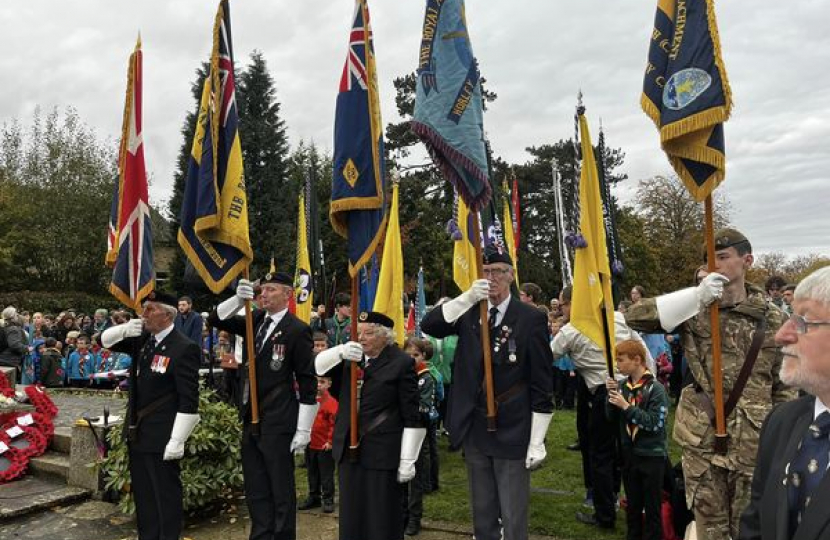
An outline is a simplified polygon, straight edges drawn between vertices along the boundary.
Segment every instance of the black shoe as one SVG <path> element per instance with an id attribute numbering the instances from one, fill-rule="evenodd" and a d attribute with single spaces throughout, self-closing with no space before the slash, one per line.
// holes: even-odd
<path id="1" fill-rule="evenodd" d="M 568 446 L 567 445 L 566 449 L 572 451 L 580 451 L 581 449 L 580 443 L 578 441 Z"/>
<path id="2" fill-rule="evenodd" d="M 421 525 L 419 519 L 418 521 L 414 520 L 410 520 L 407 525 L 405 531 L 404 531 L 407 536 L 413 536 L 418 535 L 421 529 Z"/>
<path id="3" fill-rule="evenodd" d="M 324 500 L 322 503 L 322 511 L 325 513 L 333 513 L 334 511 L 334 504 L 333 500 Z"/>
<path id="4" fill-rule="evenodd" d="M 317 498 L 312 497 L 308 497 L 298 505 L 298 510 L 306 510 L 322 506 L 321 505 L 321 501 Z"/>
<path id="5" fill-rule="evenodd" d="M 614 529 L 615 527 L 614 522 L 607 523 L 599 522 L 596 518 L 595 514 L 591 514 L 583 512 L 576 512 L 576 520 L 581 523 L 596 526 L 605 529 Z"/>

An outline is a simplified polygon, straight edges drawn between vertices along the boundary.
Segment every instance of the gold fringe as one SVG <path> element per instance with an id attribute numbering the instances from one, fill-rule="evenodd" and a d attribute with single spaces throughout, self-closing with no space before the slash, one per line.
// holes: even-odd
<path id="1" fill-rule="evenodd" d="M 659 108 L 649 99 L 645 93 L 642 92 L 640 102 L 642 110 L 648 115 L 654 123 L 658 130 L 660 130 L 661 116 L 661 112 Z"/>
<path id="2" fill-rule="evenodd" d="M 666 143 L 674 139 L 682 137 L 691 133 L 709 128 L 716 124 L 725 122 L 728 116 L 727 112 L 723 106 L 719 106 L 705 110 L 672 123 L 665 125 L 660 128 L 661 143 Z"/>
<path id="3" fill-rule="evenodd" d="M 724 122 L 730 118 L 732 107 L 732 98 L 731 89 L 728 78 L 722 58 L 718 28 L 714 8 L 714 0 L 706 0 L 708 24 L 714 49 L 715 63 L 721 77 L 723 91 L 725 99 L 724 112 Z"/>

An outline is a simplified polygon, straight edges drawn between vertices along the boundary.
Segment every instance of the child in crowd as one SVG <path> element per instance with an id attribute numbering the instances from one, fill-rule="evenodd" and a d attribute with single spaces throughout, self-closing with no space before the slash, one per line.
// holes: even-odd
<path id="1" fill-rule="evenodd" d="M 63 359 L 60 351 L 57 347 L 57 340 L 53 337 L 46 337 L 44 345 L 45 347 L 40 359 L 40 366 L 41 374 L 40 379 L 42 384 L 47 388 L 62 387 L 64 383 L 64 378 Z"/>
<path id="2" fill-rule="evenodd" d="M 90 377 L 95 371 L 99 363 L 97 356 L 90 348 L 90 338 L 83 334 L 77 337 L 76 346 L 76 350 L 71 353 L 68 358 L 67 365 L 68 378 L 70 386 L 81 387 L 87 387 L 90 383 Z"/>
<path id="3" fill-rule="evenodd" d="M 621 445 L 623 452 L 623 481 L 627 499 L 627 540 L 662 540 L 661 506 L 665 465 L 667 457 L 666 425 L 669 403 L 666 391 L 646 366 L 646 350 L 642 343 L 635 340 L 624 340 L 616 346 L 617 368 L 627 378 L 618 384 L 616 380 L 608 378 L 606 384 L 609 394 L 607 408 L 610 417 L 619 419 Z"/>
<path id="4" fill-rule="evenodd" d="M 299 504 L 298 509 L 303 510 L 322 506 L 323 513 L 332 513 L 334 509 L 334 472 L 335 466 L 332 452 L 333 434 L 338 404 L 335 398 L 330 395 L 331 378 L 326 376 L 317 377 L 317 399 L 319 407 L 312 429 L 310 442 L 306 454 L 306 465 L 308 472 L 309 493 L 307 498 Z M 313 334 L 313 350 L 315 355 L 328 348 L 328 339 L 326 334 L 318 331 Z"/>
<path id="5" fill-rule="evenodd" d="M 405 352 L 415 360 L 415 369 L 417 374 L 420 398 L 419 411 L 423 423 L 427 428 L 428 434 L 425 441 L 421 448 L 416 464 L 416 474 L 405 489 L 404 503 L 405 507 L 404 512 L 407 522 L 405 534 L 409 536 L 417 535 L 420 531 L 423 512 L 423 494 L 429 492 L 431 487 L 430 470 L 430 441 L 435 441 L 437 437 L 435 432 L 438 415 L 436 407 L 435 389 L 436 383 L 429 369 L 428 361 L 432 357 L 433 351 L 432 345 L 427 339 L 409 338 L 405 344 Z"/>
<path id="6" fill-rule="evenodd" d="M 571 358 L 567 354 L 554 361 L 554 390 L 555 404 L 557 408 L 572 410 L 574 406 L 577 387 L 577 378 L 574 364 Z M 552 341 L 563 325 L 563 319 L 560 317 L 550 319 L 549 325 Z"/>

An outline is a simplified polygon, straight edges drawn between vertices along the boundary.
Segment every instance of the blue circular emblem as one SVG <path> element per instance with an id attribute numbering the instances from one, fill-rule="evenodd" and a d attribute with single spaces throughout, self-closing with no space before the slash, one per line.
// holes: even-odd
<path id="1" fill-rule="evenodd" d="M 686 107 L 706 91 L 712 85 L 712 77 L 705 71 L 698 68 L 687 68 L 676 73 L 668 80 L 664 88 L 662 97 L 663 105 L 667 108 L 673 110 L 680 110 Z"/>

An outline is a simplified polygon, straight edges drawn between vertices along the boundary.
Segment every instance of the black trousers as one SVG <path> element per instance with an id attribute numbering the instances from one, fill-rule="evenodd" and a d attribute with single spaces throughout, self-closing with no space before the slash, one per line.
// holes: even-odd
<path id="1" fill-rule="evenodd" d="M 179 460 L 164 461 L 161 453 L 134 452 L 129 451 L 131 482 L 136 508 L 138 535 L 139 540 L 178 540 L 182 529 L 183 508 L 182 503 L 182 486 L 180 478 Z"/>
<path id="2" fill-rule="evenodd" d="M 307 454 L 307 469 L 309 489 L 309 497 L 313 499 L 333 502 L 335 493 L 334 478 L 334 473 L 335 465 L 332 450 L 320 450 L 308 449 Z"/>
<path id="3" fill-rule="evenodd" d="M 428 445 L 429 461 L 429 473 L 428 477 L 429 483 L 426 487 L 427 492 L 439 489 L 439 465 L 438 442 L 438 422 L 430 422 L 427 429 L 427 436 L 424 445 Z"/>
<path id="4" fill-rule="evenodd" d="M 583 378 L 577 374 L 577 404 L 576 421 L 577 433 L 582 460 L 583 479 L 586 490 L 592 490 L 593 486 L 591 475 L 590 458 L 590 444 L 591 440 L 589 430 L 589 426 L 591 411 L 591 401 L 592 397 Z"/>
<path id="5" fill-rule="evenodd" d="M 293 456 L 290 451 L 290 444 L 293 434 L 263 432 L 257 439 L 251 434 L 250 425 L 247 421 L 243 429 L 242 446 L 242 463 L 246 498 L 251 520 L 250 540 L 296 540 L 296 500 Z"/>
<path id="6" fill-rule="evenodd" d="M 662 495 L 666 458 L 662 457 L 651 457 L 635 456 L 628 454 L 625 459 L 623 470 L 623 479 L 627 500 L 626 516 L 627 520 L 627 540 L 662 540 L 662 518 L 661 513 Z M 645 520 L 643 520 L 643 511 L 645 511 Z"/>
<path id="7" fill-rule="evenodd" d="M 414 478 L 404 486 L 404 498 L 403 505 L 405 522 L 420 522 L 423 515 L 423 496 L 429 489 L 431 482 L 430 475 L 431 465 L 429 449 L 422 445 L 418 458 L 415 465 L 416 470 L 416 474 Z"/>
<path id="8" fill-rule="evenodd" d="M 611 422 L 606 415 L 605 404 L 608 398 L 606 386 L 599 386 L 591 397 L 590 402 L 590 413 L 588 418 L 589 460 L 590 476 L 592 481 L 595 516 L 600 523 L 607 525 L 615 523 L 616 515 L 615 502 L 615 472 L 617 461 L 617 454 L 616 450 L 618 429 L 616 422 Z"/>

